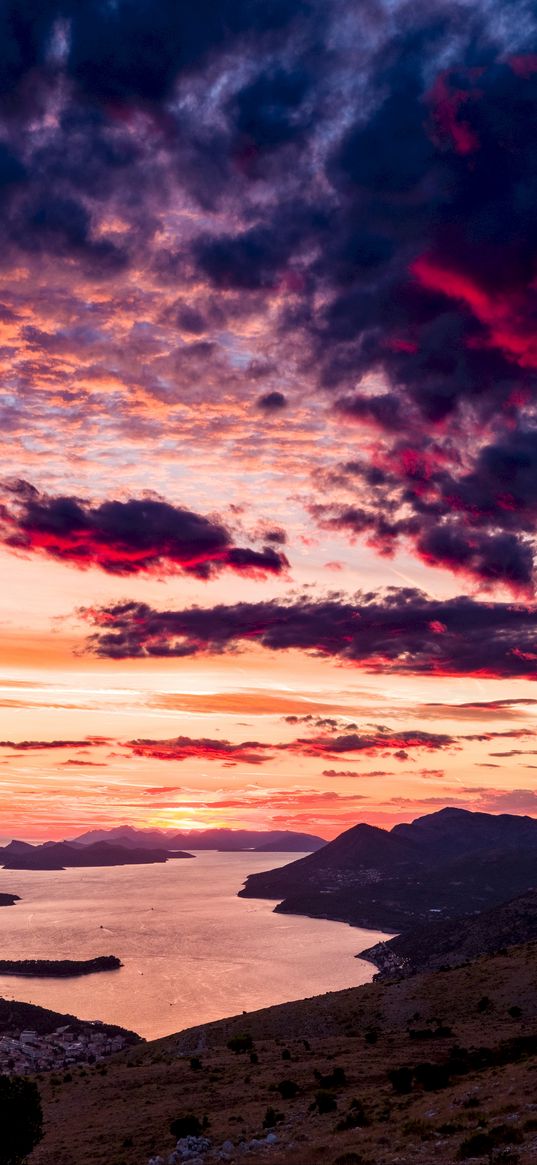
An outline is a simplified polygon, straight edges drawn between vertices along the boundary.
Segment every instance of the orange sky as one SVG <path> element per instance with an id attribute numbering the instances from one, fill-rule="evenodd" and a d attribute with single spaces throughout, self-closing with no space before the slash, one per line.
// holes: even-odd
<path id="1" fill-rule="evenodd" d="M 537 637 L 535 633 L 537 184 L 532 133 L 537 97 L 536 34 L 526 12 L 508 28 L 487 6 L 460 5 L 431 28 L 427 9 L 399 4 L 174 4 L 46 2 L 7 22 L 0 38 L 0 458 L 0 835 L 64 838 L 96 825 L 293 827 L 331 837 L 360 819 L 388 825 L 446 804 L 537 814 Z"/>

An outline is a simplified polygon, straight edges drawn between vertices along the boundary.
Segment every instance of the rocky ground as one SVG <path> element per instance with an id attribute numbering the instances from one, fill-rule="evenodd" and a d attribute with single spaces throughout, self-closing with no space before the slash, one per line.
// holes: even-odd
<path id="1" fill-rule="evenodd" d="M 95 1069 L 76 1069 L 63 1078 L 44 1076 L 41 1081 L 47 1135 L 30 1159 L 31 1165 L 147 1165 L 150 1159 L 209 1162 L 270 1161 L 279 1165 L 451 1165 L 458 1160 L 531 1164 L 537 1159 L 537 945 L 532 943 L 454 970 L 412 977 L 393 984 L 376 984 L 269 1009 L 198 1028 L 130 1049 Z M 194 1119 L 205 1142 L 184 1145 L 170 1131 L 171 1122 Z"/>

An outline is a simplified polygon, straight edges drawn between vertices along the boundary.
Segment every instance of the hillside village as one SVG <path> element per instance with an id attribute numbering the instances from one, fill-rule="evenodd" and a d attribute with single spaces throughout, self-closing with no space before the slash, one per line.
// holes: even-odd
<path id="1" fill-rule="evenodd" d="M 64 1070 L 75 1064 L 92 1064 L 101 1062 L 107 1057 L 126 1048 L 128 1044 L 128 1038 L 120 1034 L 110 1034 L 98 1020 L 84 1026 L 77 1033 L 68 1025 L 60 1026 L 50 1034 L 40 1034 L 31 1029 L 23 1030 L 18 1034 L 0 1035 L 0 1073 L 25 1075 L 48 1070 Z"/>

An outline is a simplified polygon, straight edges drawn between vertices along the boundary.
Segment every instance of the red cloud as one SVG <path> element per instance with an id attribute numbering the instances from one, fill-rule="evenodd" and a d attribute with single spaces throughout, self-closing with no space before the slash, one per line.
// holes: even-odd
<path id="1" fill-rule="evenodd" d="M 181 571 L 204 580 L 226 569 L 254 578 L 283 573 L 289 565 L 285 556 L 268 543 L 259 550 L 234 545 L 229 531 L 221 523 L 155 498 L 131 499 L 125 502 L 114 500 L 96 504 L 70 496 L 53 497 L 39 492 L 26 482 L 17 482 L 5 488 L 4 503 L 0 509 L 0 538 L 8 548 L 29 553 L 41 553 L 84 569 L 97 567 L 110 574 L 129 575 L 141 573 L 162 575 Z"/>

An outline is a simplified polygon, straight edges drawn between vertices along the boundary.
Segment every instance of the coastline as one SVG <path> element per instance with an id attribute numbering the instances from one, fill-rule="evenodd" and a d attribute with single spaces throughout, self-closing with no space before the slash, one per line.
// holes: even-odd
<path id="1" fill-rule="evenodd" d="M 10 906 L 21 900 L 19 895 L 15 894 L 7 893 L 0 893 L 0 907 L 5 906 Z"/>
<path id="2" fill-rule="evenodd" d="M 248 873 L 288 862 L 288 855 L 200 852 L 197 861 L 113 868 L 108 870 L 72 869 L 59 873 L 20 871 L 14 888 L 7 871 L 0 873 L 0 881 L 23 896 L 22 909 L 1 915 L 2 957 L 17 960 L 38 956 L 51 959 L 86 959 L 112 951 L 125 963 L 120 973 L 84 978 L 0 976 L 0 994 L 89 1018 L 98 1017 L 138 1031 L 147 1038 L 156 1038 L 199 1023 L 352 986 L 371 980 L 373 969 L 355 958 L 360 946 L 369 947 L 383 936 L 377 930 L 362 934 L 336 922 L 272 914 L 273 903 L 244 901 L 236 895 Z"/>

